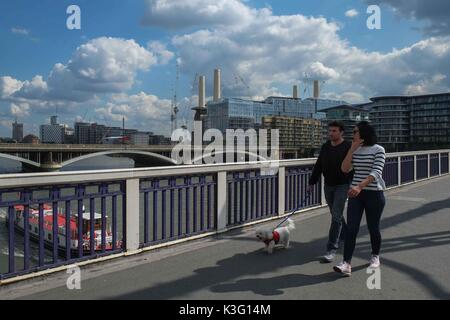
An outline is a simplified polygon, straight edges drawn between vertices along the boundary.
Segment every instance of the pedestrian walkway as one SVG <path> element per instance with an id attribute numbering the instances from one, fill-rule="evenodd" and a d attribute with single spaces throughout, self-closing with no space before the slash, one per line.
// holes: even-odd
<path id="1" fill-rule="evenodd" d="M 0 298 L 55 299 L 286 299 L 450 299 L 450 177 L 446 176 L 387 191 L 387 204 L 382 221 L 383 244 L 382 248 L 381 289 L 369 290 L 366 283 L 369 276 L 366 271 L 366 264 L 370 254 L 370 242 L 365 224 L 361 228 L 353 263 L 353 274 L 351 278 L 343 278 L 332 271 L 332 264 L 321 264 L 318 259 L 324 252 L 330 219 L 329 214 L 325 208 L 298 215 L 294 218 L 297 227 L 292 236 L 291 248 L 276 250 L 272 256 L 262 252 L 262 245 L 255 241 L 253 228 L 227 233 L 217 237 L 205 239 L 131 257 L 118 259 L 108 263 L 87 266 L 82 269 L 81 290 L 68 290 L 65 284 L 68 274 L 62 273 L 0 288 Z"/>

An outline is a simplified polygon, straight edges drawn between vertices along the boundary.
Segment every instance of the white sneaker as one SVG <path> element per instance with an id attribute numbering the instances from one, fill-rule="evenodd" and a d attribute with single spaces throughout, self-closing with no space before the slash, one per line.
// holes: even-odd
<path id="1" fill-rule="evenodd" d="M 330 250 L 332 251 L 328 251 L 323 257 L 324 260 L 329 263 L 333 262 L 336 256 L 336 251 L 334 250 Z"/>
<path id="2" fill-rule="evenodd" d="M 348 263 L 344 261 L 333 267 L 334 271 L 335 271 L 342 274 L 343 275 L 348 277 L 351 276 L 351 265 Z"/>
<path id="3" fill-rule="evenodd" d="M 369 268 L 379 268 L 380 266 L 380 260 L 378 255 L 372 255 L 369 262 Z"/>

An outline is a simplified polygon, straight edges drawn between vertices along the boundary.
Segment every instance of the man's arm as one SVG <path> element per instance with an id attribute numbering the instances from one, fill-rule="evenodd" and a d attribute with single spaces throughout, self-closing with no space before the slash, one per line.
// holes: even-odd
<path id="1" fill-rule="evenodd" d="M 317 160 L 314 166 L 313 171 L 309 180 L 309 185 L 311 186 L 316 184 L 320 178 L 320 177 L 322 173 L 322 165 L 321 161 L 323 156 L 324 150 L 325 145 L 323 145 L 321 149 Z"/>

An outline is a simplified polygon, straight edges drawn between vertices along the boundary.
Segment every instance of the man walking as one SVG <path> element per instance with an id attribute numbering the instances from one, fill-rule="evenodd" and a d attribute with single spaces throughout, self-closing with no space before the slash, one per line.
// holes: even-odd
<path id="1" fill-rule="evenodd" d="M 331 262 L 335 259 L 336 252 L 339 247 L 339 241 L 345 241 L 346 225 L 343 213 L 351 179 L 351 174 L 344 173 L 341 169 L 341 165 L 351 146 L 350 141 L 345 141 L 343 137 L 344 131 L 344 124 L 338 121 L 329 122 L 329 140 L 323 145 L 309 181 L 309 185 L 308 190 L 311 190 L 318 181 L 322 173 L 325 179 L 324 186 L 325 198 L 331 213 L 331 223 L 326 251 L 324 257 L 324 262 Z"/>

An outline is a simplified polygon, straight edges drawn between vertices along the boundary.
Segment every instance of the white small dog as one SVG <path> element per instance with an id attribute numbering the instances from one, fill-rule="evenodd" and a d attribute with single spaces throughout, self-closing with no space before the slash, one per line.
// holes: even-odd
<path id="1" fill-rule="evenodd" d="M 293 221 L 289 218 L 280 226 L 274 230 L 270 229 L 260 229 L 256 230 L 256 236 L 258 240 L 265 243 L 265 251 L 272 255 L 275 245 L 283 245 L 284 248 L 288 248 L 290 241 L 290 231 L 295 229 L 295 225 Z"/>

